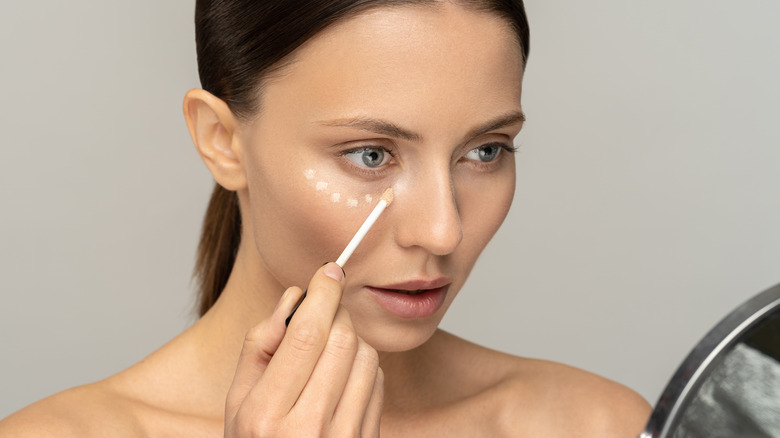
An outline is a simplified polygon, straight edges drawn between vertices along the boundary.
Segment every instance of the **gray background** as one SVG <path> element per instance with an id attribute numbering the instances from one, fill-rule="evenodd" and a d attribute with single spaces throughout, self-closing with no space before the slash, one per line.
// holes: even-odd
<path id="1" fill-rule="evenodd" d="M 776 26 L 780 3 L 771 1 L 718 1 L 527 0 L 532 29 L 532 54 L 525 82 L 524 106 L 529 120 L 519 138 L 518 189 L 513 209 L 442 325 L 465 338 L 511 353 L 562 361 L 630 385 L 653 403 L 678 364 L 698 339 L 730 309 L 780 279 L 780 132 L 777 127 L 780 116 L 780 31 Z M 0 161 L 0 272 L 3 283 L 0 310 L 0 418 L 48 394 L 110 375 L 141 359 L 194 321 L 190 275 L 200 223 L 212 182 L 190 143 L 179 107 L 185 90 L 197 86 L 191 1 L 48 1 L 6 2 L 0 7 Z"/>

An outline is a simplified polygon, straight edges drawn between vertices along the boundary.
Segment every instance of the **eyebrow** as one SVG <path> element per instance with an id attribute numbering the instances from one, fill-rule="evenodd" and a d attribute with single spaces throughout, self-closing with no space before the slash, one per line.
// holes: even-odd
<path id="1" fill-rule="evenodd" d="M 525 122 L 526 120 L 524 113 L 517 111 L 499 117 L 488 122 L 470 131 L 467 138 L 474 138 L 498 129 L 518 123 Z"/>
<path id="2" fill-rule="evenodd" d="M 354 128 L 369 131 L 374 133 L 416 142 L 420 142 L 424 141 L 421 135 L 402 128 L 392 123 L 383 120 L 370 118 L 358 117 L 357 118 L 341 119 L 319 122 L 325 126 Z M 500 128 L 522 122 L 526 120 L 525 115 L 519 111 L 515 111 L 496 118 L 481 125 L 470 131 L 467 136 L 469 138 L 474 138 Z"/>
<path id="3" fill-rule="evenodd" d="M 379 134 L 411 141 L 422 142 L 422 138 L 420 135 L 404 129 L 392 123 L 383 120 L 358 117 L 360 118 L 343 119 L 321 122 L 321 124 L 326 126 L 355 128 L 372 132 Z"/>

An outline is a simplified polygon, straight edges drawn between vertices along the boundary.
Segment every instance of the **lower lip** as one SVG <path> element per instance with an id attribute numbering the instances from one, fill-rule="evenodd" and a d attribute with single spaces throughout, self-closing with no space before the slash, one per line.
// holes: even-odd
<path id="1" fill-rule="evenodd" d="M 373 298 L 386 310 L 390 313 L 396 316 L 407 319 L 417 319 L 429 317 L 433 315 L 441 308 L 444 303 L 449 285 L 433 289 L 431 289 L 419 294 L 413 295 L 396 292 L 391 290 L 371 287 L 366 287 Z"/>

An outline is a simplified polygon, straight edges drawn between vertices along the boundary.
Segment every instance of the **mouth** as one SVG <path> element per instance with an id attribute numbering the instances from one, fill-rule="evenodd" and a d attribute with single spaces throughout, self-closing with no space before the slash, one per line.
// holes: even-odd
<path id="1" fill-rule="evenodd" d="M 412 294 L 419 294 L 429 290 L 441 288 L 448 285 L 453 281 L 443 276 L 431 279 L 418 279 L 401 282 L 379 286 L 375 286 L 375 288 L 393 291 L 401 293 Z"/>
<path id="2" fill-rule="evenodd" d="M 446 284 L 431 288 L 421 288 L 417 286 L 412 287 L 379 287 L 367 286 L 366 288 L 373 299 L 383 308 L 392 315 L 405 319 L 419 319 L 431 317 L 439 311 L 445 302 L 450 284 L 448 281 Z"/>
<path id="3" fill-rule="evenodd" d="M 393 292 L 405 294 L 410 295 L 419 295 L 428 291 L 430 290 L 428 289 L 409 290 L 397 289 L 385 289 L 385 290 Z"/>

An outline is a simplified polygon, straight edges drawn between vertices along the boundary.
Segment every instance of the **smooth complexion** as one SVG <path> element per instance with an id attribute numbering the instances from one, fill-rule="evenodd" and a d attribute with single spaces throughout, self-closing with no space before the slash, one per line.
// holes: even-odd
<path id="1" fill-rule="evenodd" d="M 191 90 L 185 99 L 185 113 L 194 142 L 210 171 L 223 187 L 238 192 L 242 216 L 242 237 L 233 272 L 218 302 L 195 325 L 136 365 L 108 379 L 54 396 L 18 413 L 8 424 L 12 431 L 40 431 L 33 436 L 219 436 L 226 425 L 233 437 L 267 419 L 260 427 L 294 436 L 316 436 L 321 426 L 357 424 L 367 436 L 406 436 L 579 436 L 612 437 L 637 436 L 648 415 L 648 405 L 630 390 L 590 374 L 552 363 L 515 357 L 486 349 L 436 330 L 442 317 L 464 283 L 474 263 L 507 214 L 514 191 L 515 172 L 512 142 L 522 127 L 521 82 L 523 73 L 519 45 L 507 23 L 492 14 L 470 10 L 447 1 L 430 7 L 379 7 L 331 26 L 295 51 L 285 66 L 265 81 L 257 117 L 238 121 L 223 102 L 203 90 Z M 312 320 L 326 326 L 362 338 L 355 361 L 336 360 L 336 342 L 314 357 L 292 347 Z M 393 187 L 394 200 L 346 265 L 346 280 L 334 263 L 321 268 L 322 262 L 335 259 L 366 217 L 374 200 L 386 187 Z M 292 285 L 312 289 L 285 333 L 283 322 L 303 292 Z M 369 351 L 381 366 L 355 366 L 360 351 Z M 258 350 L 269 336 L 278 341 L 272 352 Z M 357 374 L 359 385 L 343 384 Z M 331 436 L 350 436 L 330 427 Z M 415 296 L 392 290 L 423 291 Z"/>
<path id="2" fill-rule="evenodd" d="M 375 195 L 369 194 L 357 194 L 360 192 L 355 192 L 350 195 L 342 195 L 345 189 L 338 189 L 330 185 L 330 183 L 326 181 L 321 181 L 315 180 L 317 173 L 314 169 L 308 169 L 304 171 L 304 178 L 313 183 L 316 190 L 328 196 L 333 202 L 338 203 L 343 199 L 347 207 L 358 207 L 361 201 L 361 200 L 367 204 L 372 204 Z"/>
<path id="3" fill-rule="evenodd" d="M 344 210 L 350 199 L 373 200 L 385 187 L 393 186 L 396 198 L 392 209 L 382 217 L 350 262 L 343 301 L 360 335 L 381 352 L 412 349 L 430 337 L 468 275 L 476 259 L 503 220 L 510 205 L 514 189 L 514 156 L 508 150 L 522 125 L 521 94 L 522 63 L 515 36 L 503 21 L 488 14 L 447 14 L 453 25 L 441 28 L 442 13 L 423 9 L 397 8 L 369 12 L 322 32 L 299 49 L 292 62 L 263 89 L 261 117 L 240 127 L 240 142 L 247 187 L 239 192 L 255 247 L 241 252 L 264 270 L 252 273 L 259 289 L 280 291 L 291 285 L 306 285 L 312 272 L 326 260 L 334 260 L 369 209 L 371 203 L 362 201 L 352 214 Z M 411 282 L 442 282 L 449 284 L 445 300 L 434 316 L 409 321 L 389 313 L 372 297 L 371 290 Z M 359 151 L 367 149 L 383 154 L 382 164 L 371 169 L 362 163 Z M 479 161 L 479 148 L 498 154 L 491 161 Z"/>

